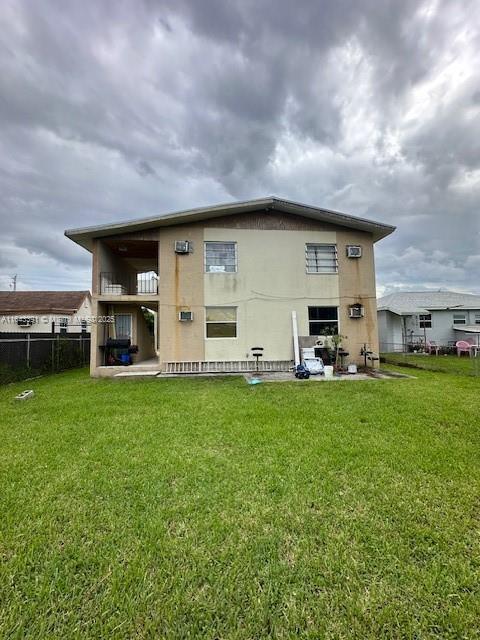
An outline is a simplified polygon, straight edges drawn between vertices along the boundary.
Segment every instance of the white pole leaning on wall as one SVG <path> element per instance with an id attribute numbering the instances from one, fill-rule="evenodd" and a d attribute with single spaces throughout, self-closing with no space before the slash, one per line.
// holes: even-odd
<path id="1" fill-rule="evenodd" d="M 298 333 L 297 316 L 296 311 L 292 311 L 292 322 L 293 338 L 294 350 L 295 366 L 298 366 L 300 363 L 300 353 L 299 348 Z"/>

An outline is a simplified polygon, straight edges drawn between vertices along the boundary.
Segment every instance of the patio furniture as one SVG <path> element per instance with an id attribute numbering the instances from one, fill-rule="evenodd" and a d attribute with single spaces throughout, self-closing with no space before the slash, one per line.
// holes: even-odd
<path id="1" fill-rule="evenodd" d="M 468 342 L 464 340 L 461 340 L 456 342 L 457 355 L 458 356 L 460 357 L 462 353 L 467 353 L 470 357 L 471 353 L 471 349 L 472 345 Z"/>
<path id="2" fill-rule="evenodd" d="M 438 345 L 437 345 L 436 341 L 431 340 L 427 340 L 426 345 L 426 350 L 429 355 L 432 355 L 432 353 L 435 353 L 435 355 L 439 355 L 440 346 Z"/>

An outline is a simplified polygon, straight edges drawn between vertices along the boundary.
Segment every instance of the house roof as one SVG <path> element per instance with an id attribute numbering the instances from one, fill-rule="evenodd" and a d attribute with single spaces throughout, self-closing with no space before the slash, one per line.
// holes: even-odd
<path id="1" fill-rule="evenodd" d="M 10 314 L 39 313 L 61 313 L 67 315 L 73 315 L 81 306 L 86 297 L 91 295 L 89 291 L 23 291 L 19 292 L 9 291 L 0 291 L 0 315 Z"/>
<path id="2" fill-rule="evenodd" d="M 418 292 L 398 292 L 380 298 L 377 303 L 377 311 L 387 310 L 400 315 L 408 315 L 422 313 L 427 313 L 434 310 L 462 309 L 480 309 L 480 295 L 467 294 L 448 291 L 422 291 Z"/>
<path id="3" fill-rule="evenodd" d="M 347 228 L 361 230 L 372 233 L 374 242 L 384 238 L 395 230 L 394 226 L 326 209 L 303 204 L 275 197 L 267 197 L 259 199 L 222 204 L 180 211 L 157 216 L 105 225 L 66 230 L 65 235 L 81 246 L 91 251 L 92 247 L 92 239 L 127 232 L 134 232 L 159 227 L 189 223 L 227 215 L 232 215 L 259 210 L 264 210 L 266 216 L 272 210 L 305 217 L 342 226 Z"/>

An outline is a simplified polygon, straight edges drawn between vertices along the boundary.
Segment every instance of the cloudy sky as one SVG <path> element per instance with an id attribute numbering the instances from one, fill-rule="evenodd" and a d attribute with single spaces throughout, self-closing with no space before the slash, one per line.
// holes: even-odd
<path id="1" fill-rule="evenodd" d="M 64 229 L 152 215 L 192 207 L 271 194 L 396 224 L 397 233 L 377 245 L 377 276 L 380 293 L 394 289 L 445 288 L 480 293 L 480 9 L 479 1 L 363 0 L 282 0 L 64 1 L 1 0 L 0 13 L 0 290 L 8 287 L 11 275 L 18 273 L 18 289 L 62 289 L 90 287 L 90 255 L 62 236 Z"/>

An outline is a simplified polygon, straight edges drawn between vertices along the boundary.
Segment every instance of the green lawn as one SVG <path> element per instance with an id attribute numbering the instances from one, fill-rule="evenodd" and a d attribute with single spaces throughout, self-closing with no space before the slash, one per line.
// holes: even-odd
<path id="1" fill-rule="evenodd" d="M 459 375 L 467 375 L 480 376 L 480 355 L 475 358 L 471 358 L 467 356 L 459 357 L 455 355 L 431 355 L 420 353 L 416 354 L 412 353 L 385 353 L 381 355 L 387 363 L 394 364 L 401 366 L 412 366 L 427 370 L 433 371 L 446 372 Z"/>
<path id="2" fill-rule="evenodd" d="M 360 382 L 245 384 L 242 378 L 129 381 L 90 380 L 83 370 L 0 388 L 0 555 L 0 638 L 193 638 L 277 638 L 478 638 L 480 634 L 480 382 L 478 378 L 418 371 L 417 378 Z M 34 399 L 16 404 L 11 397 L 29 385 L 37 392 Z"/>

